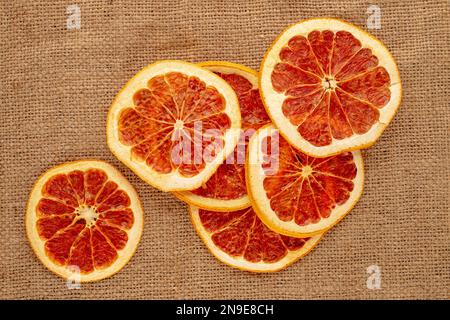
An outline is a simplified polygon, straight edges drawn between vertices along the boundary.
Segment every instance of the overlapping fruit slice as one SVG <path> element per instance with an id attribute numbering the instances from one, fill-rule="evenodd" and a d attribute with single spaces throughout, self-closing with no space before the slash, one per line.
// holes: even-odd
<path id="1" fill-rule="evenodd" d="M 295 147 L 312 156 L 323 157 L 346 151 L 367 147 L 374 143 L 391 120 L 399 106 L 401 98 L 401 85 L 399 73 L 395 62 L 390 53 L 381 42 L 357 27 L 346 22 L 334 19 L 310 19 L 292 26 L 282 33 L 267 52 L 261 66 L 260 88 L 263 101 L 270 116 L 282 135 Z"/>
<path id="2" fill-rule="evenodd" d="M 268 227 L 279 233 L 296 237 L 305 237 L 324 232 L 342 219 L 355 205 L 362 193 L 363 185 L 363 162 L 360 151 L 346 152 L 324 158 L 315 158 L 307 155 L 292 147 L 284 138 L 279 135 L 279 131 L 272 125 L 267 125 L 260 129 L 250 140 L 248 157 L 246 167 L 248 191 L 257 214 Z"/>
<path id="3" fill-rule="evenodd" d="M 100 280 L 117 272 L 129 261 L 136 249 L 141 236 L 143 225 L 143 211 L 138 197 L 134 189 L 124 177 L 113 166 L 101 161 L 78 161 L 52 168 L 39 178 L 30 195 L 26 217 L 27 234 L 32 247 L 38 257 L 48 269 L 63 277 L 84 282 Z"/>
<path id="4" fill-rule="evenodd" d="M 201 66 L 215 73 L 229 83 L 237 95 L 239 102 L 242 120 L 242 130 L 239 142 L 233 153 L 228 156 L 224 163 L 219 166 L 217 170 L 207 182 L 195 190 L 176 193 L 179 198 L 192 205 L 206 209 L 220 211 L 229 211 L 238 210 L 250 206 L 250 201 L 247 195 L 245 179 L 245 156 L 248 140 L 255 131 L 260 127 L 270 122 L 259 95 L 257 72 L 241 65 L 227 62 L 213 61 L 198 64 Z"/>
<path id="5" fill-rule="evenodd" d="M 213 73 L 196 65 L 179 61 L 161 61 L 148 66 L 143 69 L 130 80 L 116 97 L 109 111 L 107 123 L 107 135 L 109 148 L 122 162 L 148 183 L 164 191 L 172 191 L 191 190 L 199 187 L 210 178 L 224 160 L 234 149 L 238 141 L 241 122 L 238 100 L 235 93 L 228 83 Z"/>
<path id="6" fill-rule="evenodd" d="M 205 244 L 215 257 L 226 264 L 244 270 L 255 272 L 273 272 L 285 268 L 305 255 L 320 241 L 322 235 L 316 235 L 310 238 L 297 238 L 281 235 L 267 228 L 251 208 L 228 212 L 220 212 L 201 209 L 190 205 L 190 211 L 192 222 L 197 232 Z"/>

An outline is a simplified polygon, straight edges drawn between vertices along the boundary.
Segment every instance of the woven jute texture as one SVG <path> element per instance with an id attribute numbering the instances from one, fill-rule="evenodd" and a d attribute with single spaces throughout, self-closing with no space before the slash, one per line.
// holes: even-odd
<path id="1" fill-rule="evenodd" d="M 331 230 L 310 254 L 284 271 L 272 274 L 253 274 L 233 269 L 217 261 L 203 245 L 190 223 L 185 205 L 169 194 L 158 191 L 143 182 L 112 155 L 106 145 L 105 126 L 107 110 L 116 93 L 143 66 L 160 59 L 179 59 L 195 62 L 207 60 L 225 60 L 244 64 L 257 69 L 268 46 L 286 26 L 306 18 L 325 16 L 342 18 L 367 29 L 369 1 L 186 1 L 33 1 L 4 1 L 0 13 L 1 184 L 0 203 L 0 298 L 153 299 L 210 298 L 215 299 L 256 298 L 265 299 L 346 298 L 376 299 L 433 298 L 447 299 L 450 295 L 449 212 L 450 25 L 448 1 L 376 1 L 381 11 L 381 29 L 368 30 L 384 42 L 397 60 L 403 83 L 403 103 L 392 123 L 373 148 L 364 151 L 366 177 L 364 194 L 354 210 L 337 226 Z M 24 225 L 25 206 L 33 184 L 41 173 L 54 165 L 83 158 L 103 159 L 117 166 L 137 189 L 145 208 L 145 230 L 136 254 L 125 268 L 112 278 L 91 284 L 82 284 L 80 289 L 69 289 L 64 281 L 51 273 L 37 260 L 27 241 Z M 67 5 L 76 4 L 81 11 L 81 29 L 67 29 Z M 381 277 L 381 289 L 373 290 L 367 288 L 367 267 L 378 265 Z"/>

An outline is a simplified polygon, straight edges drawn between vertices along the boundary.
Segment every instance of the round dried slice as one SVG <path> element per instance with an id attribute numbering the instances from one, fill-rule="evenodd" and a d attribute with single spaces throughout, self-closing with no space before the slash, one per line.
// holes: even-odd
<path id="1" fill-rule="evenodd" d="M 255 272 L 274 272 L 287 267 L 311 251 L 320 240 L 323 235 L 317 235 L 310 238 L 294 238 L 276 233 L 266 227 L 255 213 L 251 207 L 231 212 L 219 212 L 200 209 L 194 206 L 189 207 L 192 222 L 197 232 L 207 247 L 217 259 L 230 266 L 243 270 Z"/>
<path id="2" fill-rule="evenodd" d="M 44 173 L 36 182 L 29 198 L 26 215 L 26 230 L 31 246 L 39 259 L 49 270 L 64 278 L 82 282 L 97 281 L 113 275 L 123 268 L 133 255 L 140 240 L 143 228 L 143 210 L 137 194 L 132 186 L 120 172 L 110 165 L 102 161 L 88 160 L 67 163 L 53 168 Z"/>
<path id="3" fill-rule="evenodd" d="M 208 180 L 228 155 L 233 152 L 239 138 L 241 120 L 237 96 L 229 84 L 219 76 L 194 64 L 178 61 L 160 61 L 146 67 L 136 74 L 124 87 L 115 98 L 109 111 L 107 123 L 107 139 L 109 147 L 116 157 L 131 169 L 146 182 L 163 191 L 175 191 L 192 190 L 199 187 Z"/>
<path id="4" fill-rule="evenodd" d="M 199 65 L 215 73 L 229 83 L 236 93 L 239 101 L 242 120 L 242 130 L 238 144 L 235 149 L 219 167 L 209 180 L 196 190 L 175 193 L 176 196 L 189 204 L 205 209 L 220 211 L 233 211 L 251 206 L 247 193 L 245 179 L 245 159 L 246 147 L 249 139 L 259 127 L 271 122 L 266 112 L 259 95 L 258 86 L 258 76 L 257 72 L 244 66 L 228 62 L 218 61 L 202 62 Z"/>
<path id="5" fill-rule="evenodd" d="M 323 157 L 371 146 L 375 142 L 392 119 L 400 104 L 402 89 L 398 68 L 391 54 L 381 42 L 358 27 L 337 19 L 324 18 L 303 21 L 288 28 L 277 38 L 265 55 L 260 68 L 260 88 L 262 98 L 270 117 L 286 140 L 295 147 L 312 156 Z"/>
<path id="6" fill-rule="evenodd" d="M 260 129 L 251 139 L 249 143 L 246 173 L 247 188 L 254 208 L 261 220 L 271 229 L 282 234 L 295 237 L 306 237 L 325 232 L 341 220 L 354 206 L 360 198 L 363 188 L 363 161 L 360 151 L 346 152 L 324 158 L 315 158 L 307 155 L 294 148 L 279 134 L 279 130 L 272 125 L 267 125 Z"/>

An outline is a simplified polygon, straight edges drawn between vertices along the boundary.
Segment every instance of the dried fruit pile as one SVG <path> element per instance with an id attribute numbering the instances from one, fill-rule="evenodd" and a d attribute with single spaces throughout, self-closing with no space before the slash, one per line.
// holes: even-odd
<path id="1" fill-rule="evenodd" d="M 391 55 L 381 42 L 357 27 L 337 19 L 311 19 L 291 26 L 280 35 L 265 54 L 259 73 L 240 65 L 226 62 L 209 62 L 197 64 L 168 60 L 157 62 L 144 68 L 127 83 L 114 100 L 107 118 L 107 141 L 114 155 L 146 182 L 163 191 L 169 191 L 188 204 L 193 225 L 205 244 L 218 259 L 231 266 L 250 271 L 269 272 L 284 268 L 308 253 L 319 241 L 325 232 L 341 220 L 354 206 L 362 194 L 364 169 L 360 149 L 372 145 L 392 119 L 401 101 L 401 84 L 397 67 Z M 53 169 L 40 178 L 31 195 L 27 215 L 27 231 L 32 245 L 38 256 L 49 269 L 65 277 L 78 274 L 83 282 L 98 280 L 119 271 L 131 257 L 139 241 L 142 229 L 142 209 L 133 188 L 116 170 L 101 162 L 84 161 Z"/>

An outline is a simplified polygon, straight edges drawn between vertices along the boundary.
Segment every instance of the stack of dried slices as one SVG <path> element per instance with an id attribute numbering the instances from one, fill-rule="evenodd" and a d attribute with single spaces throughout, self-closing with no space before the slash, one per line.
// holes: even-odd
<path id="1" fill-rule="evenodd" d="M 227 62 L 208 62 L 196 64 L 179 61 L 163 60 L 147 66 L 132 78 L 117 95 L 109 111 L 107 122 L 107 141 L 114 155 L 146 182 L 162 191 L 169 191 L 187 203 L 194 228 L 213 255 L 226 264 L 248 271 L 269 272 L 284 268 L 308 253 L 320 240 L 326 231 L 339 222 L 355 205 L 362 193 L 364 176 L 363 161 L 359 149 L 371 146 L 381 134 L 396 112 L 401 100 L 401 86 L 398 69 L 391 55 L 381 42 L 362 30 L 344 21 L 333 19 L 311 19 L 291 26 L 280 35 L 265 54 L 259 73 L 241 65 Z M 31 195 L 26 219 L 27 231 L 33 249 L 48 268 L 64 277 L 78 276 L 81 281 L 92 281 L 104 278 L 120 270 L 134 253 L 142 233 L 143 211 L 135 190 L 119 172 L 104 162 L 92 160 L 69 163 L 50 170 L 39 179 Z"/>

